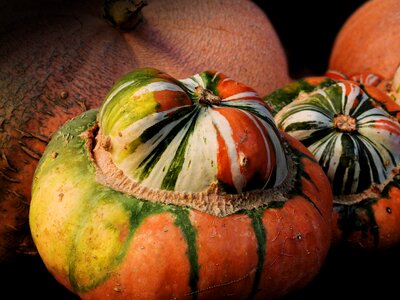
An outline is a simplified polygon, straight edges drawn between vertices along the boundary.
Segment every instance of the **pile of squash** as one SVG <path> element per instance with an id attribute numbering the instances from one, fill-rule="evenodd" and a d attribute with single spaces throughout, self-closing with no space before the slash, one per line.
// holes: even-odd
<path id="1" fill-rule="evenodd" d="M 2 4 L 0 56 L 1 75 L 0 86 L 0 265 L 27 255 L 38 256 L 55 280 L 82 299 L 277 299 L 306 287 L 320 271 L 331 248 L 378 252 L 400 244 L 400 34 L 400 2 L 396 0 L 371 0 L 364 4 L 346 21 L 336 38 L 326 73 L 294 79 L 289 76 L 286 54 L 278 35 L 264 11 L 252 1 L 118 0 L 23 0 Z"/>

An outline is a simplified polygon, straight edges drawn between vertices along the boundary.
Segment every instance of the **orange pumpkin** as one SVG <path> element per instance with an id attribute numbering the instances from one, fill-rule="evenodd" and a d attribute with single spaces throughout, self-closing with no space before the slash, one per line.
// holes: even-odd
<path id="1" fill-rule="evenodd" d="M 141 11 L 143 23 L 135 27 L 134 32 L 122 32 L 123 36 L 132 53 L 135 64 L 140 67 L 154 67 L 160 69 L 168 69 L 170 74 L 179 78 L 184 78 L 205 69 L 215 69 L 228 73 L 234 78 L 251 86 L 260 94 L 264 94 L 277 88 L 289 81 L 286 57 L 278 37 L 271 23 L 263 11 L 251 1 L 225 1 L 199 0 L 195 1 L 179 0 L 151 0 Z M 107 15 L 113 23 L 124 24 L 130 22 L 114 14 L 110 4 Z M 129 1 L 108 0 L 112 3 L 127 2 Z"/>
<path id="2" fill-rule="evenodd" d="M 254 86 L 262 92 L 276 88 L 287 80 L 286 60 L 278 38 L 264 13 L 251 1 L 196 1 L 150 1 L 146 7 L 135 6 L 136 13 L 143 12 L 143 17 L 135 19 L 140 25 L 132 31 L 122 33 L 111 26 L 102 16 L 101 1 L 40 0 L 36 1 L 21 0 L 3 2 L 0 17 L 2 35 L 0 41 L 0 66 L 1 70 L 0 91 L 0 262 L 17 253 L 35 250 L 29 247 L 28 211 L 31 194 L 31 184 L 34 170 L 47 142 L 55 130 L 68 119 L 88 109 L 99 105 L 107 90 L 118 77 L 135 67 L 149 65 L 167 68 L 177 76 L 184 76 L 201 68 L 215 67 L 228 72 L 243 81 Z M 125 12 L 130 1 L 106 1 L 104 14 L 118 21 L 121 11 Z"/>
<path id="3" fill-rule="evenodd" d="M 146 68 L 128 73 L 117 82 L 107 95 L 99 111 L 91 110 L 68 122 L 54 135 L 39 163 L 33 184 L 30 217 L 30 225 L 35 243 L 46 266 L 59 282 L 84 299 L 275 299 L 304 286 L 311 281 L 321 268 L 330 245 L 332 196 L 328 179 L 308 150 L 297 140 L 277 130 L 269 109 L 253 89 L 216 71 L 205 71 L 185 79 L 178 80 L 158 70 Z"/>
<path id="4" fill-rule="evenodd" d="M 336 38 L 331 54 L 329 64 L 329 69 L 339 70 L 347 74 L 358 72 L 369 72 L 377 74 L 386 79 L 392 79 L 396 69 L 400 62 L 400 24 L 400 1 L 396 0 L 372 0 L 367 2 L 357 9 L 344 24 Z"/>

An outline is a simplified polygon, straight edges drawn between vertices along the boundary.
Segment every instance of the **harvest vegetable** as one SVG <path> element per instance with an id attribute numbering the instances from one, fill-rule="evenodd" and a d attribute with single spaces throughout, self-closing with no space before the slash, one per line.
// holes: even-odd
<path id="1" fill-rule="evenodd" d="M 332 198 L 328 179 L 310 153 L 301 143 L 278 130 L 267 107 L 254 89 L 230 79 L 220 72 L 206 71 L 180 81 L 158 70 L 145 68 L 135 70 L 121 78 L 109 92 L 99 110 L 90 110 L 68 122 L 55 133 L 40 161 L 34 177 L 30 218 L 31 231 L 40 255 L 48 269 L 59 282 L 84 299 L 168 299 L 172 298 L 217 299 L 273 299 L 305 286 L 318 272 L 330 247 Z"/>
<path id="2" fill-rule="evenodd" d="M 347 74 L 351 74 L 357 72 L 365 72 L 377 74 L 387 80 L 393 78 L 396 69 L 400 62 L 400 53 L 398 50 L 400 46 L 400 1 L 396 0 L 372 0 L 367 1 L 355 11 L 343 25 L 335 39 L 329 62 L 329 68 L 333 70 L 339 70 Z"/>

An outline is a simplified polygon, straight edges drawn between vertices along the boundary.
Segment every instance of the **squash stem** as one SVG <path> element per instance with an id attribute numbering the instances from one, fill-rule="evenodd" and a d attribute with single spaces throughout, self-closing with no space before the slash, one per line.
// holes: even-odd
<path id="1" fill-rule="evenodd" d="M 356 120 L 354 117 L 347 115 L 341 114 L 337 114 L 334 116 L 333 125 L 334 123 L 334 128 L 341 132 L 350 133 L 357 131 L 357 127 Z"/>
<path id="2" fill-rule="evenodd" d="M 200 86 L 197 86 L 195 89 L 195 94 L 197 95 L 199 104 L 203 105 L 204 106 L 219 105 L 221 102 L 222 101 L 220 97 L 216 95 L 211 91 Z"/>

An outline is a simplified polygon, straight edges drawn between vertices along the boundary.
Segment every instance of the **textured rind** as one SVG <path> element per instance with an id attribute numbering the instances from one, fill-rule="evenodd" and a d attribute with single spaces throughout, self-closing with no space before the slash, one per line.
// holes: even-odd
<path id="1" fill-rule="evenodd" d="M 244 299 L 249 297 L 259 299 L 274 299 L 296 289 L 304 287 L 317 273 L 322 265 L 330 244 L 330 229 L 332 198 L 328 182 L 321 169 L 305 147 L 291 137 L 285 137 L 292 148 L 299 169 L 296 188 L 288 191 L 288 200 L 283 204 L 276 203 L 259 209 L 241 212 L 220 218 L 184 207 L 151 203 L 131 197 L 102 186 L 95 181 L 95 166 L 91 160 L 85 132 L 95 124 L 97 111 L 89 111 L 67 123 L 53 137 L 39 163 L 33 184 L 33 195 L 30 213 L 30 226 L 35 243 L 46 266 L 59 282 L 84 299 L 157 299 L 190 296 L 194 299 Z"/>
<path id="2" fill-rule="evenodd" d="M 279 38 L 267 16 L 253 1 L 208 1 L 198 0 L 194 1 L 178 0 L 152 0 L 142 9 L 143 23 L 134 33 L 128 32 L 123 34 L 139 67 L 149 66 L 168 71 L 174 78 L 185 78 L 202 70 L 214 69 L 229 75 L 236 80 L 252 87 L 260 94 L 266 94 L 281 86 L 289 81 L 287 61 L 285 53 Z"/>

